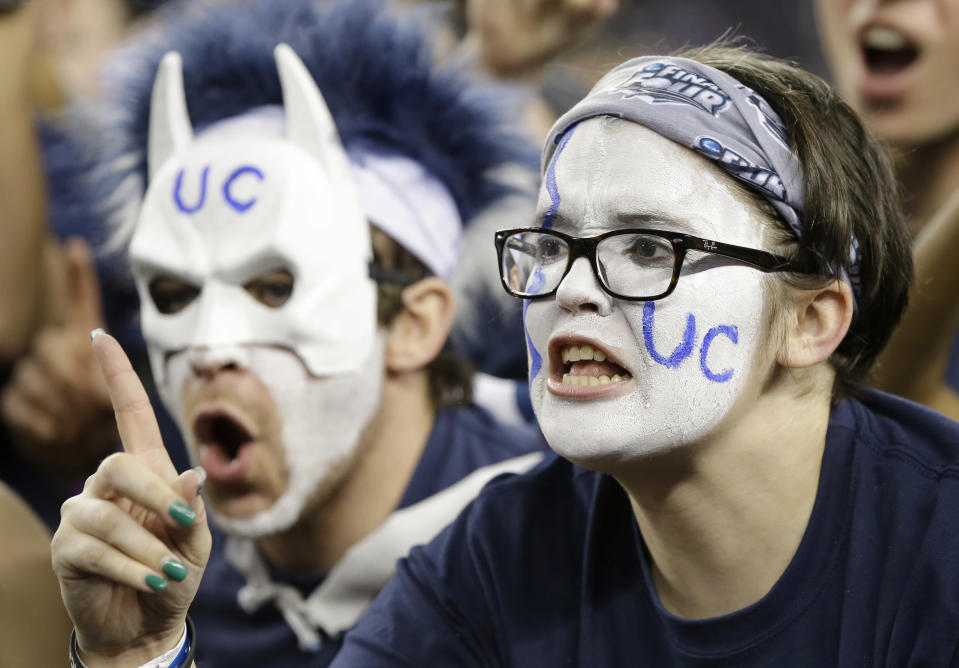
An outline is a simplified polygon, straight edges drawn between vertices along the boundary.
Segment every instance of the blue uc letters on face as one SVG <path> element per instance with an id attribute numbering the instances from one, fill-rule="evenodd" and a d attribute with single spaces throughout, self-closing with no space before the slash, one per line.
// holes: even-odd
<path id="1" fill-rule="evenodd" d="M 695 317 L 692 313 L 688 314 L 686 327 L 681 340 L 669 355 L 665 355 L 657 350 L 653 335 L 655 320 L 655 302 L 649 301 L 643 305 L 643 336 L 647 351 L 654 361 L 668 368 L 677 368 L 692 355 L 695 347 L 697 325 Z M 700 368 L 705 378 L 713 382 L 724 383 L 730 380 L 734 374 L 734 369 L 728 368 L 716 372 L 709 366 L 708 357 L 711 346 L 717 337 L 725 337 L 734 344 L 738 344 L 738 328 L 734 325 L 719 325 L 708 329 L 703 337 L 699 356 Z"/>
<path id="2" fill-rule="evenodd" d="M 257 197 L 251 197 L 246 200 L 240 200 L 234 195 L 233 190 L 237 182 L 243 179 L 254 178 L 261 182 L 265 180 L 265 175 L 258 167 L 251 165 L 240 165 L 233 170 L 223 182 L 221 189 L 223 199 L 230 207 L 239 213 L 244 213 L 257 203 Z M 174 184 L 173 199 L 178 210 L 184 214 L 192 215 L 203 209 L 206 203 L 210 166 L 206 165 L 201 172 L 198 193 L 195 202 L 189 204 L 184 201 L 182 192 L 185 175 L 185 169 L 181 168 L 177 174 Z"/>

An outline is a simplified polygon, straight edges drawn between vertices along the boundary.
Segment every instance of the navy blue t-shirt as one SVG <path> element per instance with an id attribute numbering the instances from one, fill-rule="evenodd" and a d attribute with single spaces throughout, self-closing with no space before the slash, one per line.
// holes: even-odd
<path id="1" fill-rule="evenodd" d="M 506 476 L 492 482 L 455 522 L 426 547 L 415 548 L 358 626 L 349 635 L 334 666 L 486 666 L 551 667 L 666 666 L 939 667 L 959 664 L 959 425 L 906 400 L 866 390 L 860 400 L 844 400 L 832 411 L 816 502 L 800 546 L 781 578 L 761 600 L 742 610 L 715 619 L 681 620 L 663 608 L 651 583 L 647 554 L 624 490 L 612 479 L 553 457 L 523 476 Z"/>
<path id="2" fill-rule="evenodd" d="M 214 530 L 213 550 L 199 590 L 190 612 L 198 633 L 198 654 L 202 668 L 234 668 L 244 666 L 279 668 L 327 666 L 341 647 L 342 638 L 323 634 L 319 646 L 310 651 L 300 651 L 295 635 L 277 608 L 269 602 L 251 614 L 241 610 L 237 602 L 237 593 L 245 584 L 244 576 L 225 558 L 226 536 Z M 398 508 L 409 507 L 445 489 L 480 468 L 534 452 L 544 452 L 549 449 L 538 430 L 501 424 L 482 408 L 470 407 L 446 407 L 438 412 L 430 436 Z M 296 587 L 305 598 L 324 581 L 324 574 L 293 574 L 278 572 L 267 563 L 273 581 Z"/>

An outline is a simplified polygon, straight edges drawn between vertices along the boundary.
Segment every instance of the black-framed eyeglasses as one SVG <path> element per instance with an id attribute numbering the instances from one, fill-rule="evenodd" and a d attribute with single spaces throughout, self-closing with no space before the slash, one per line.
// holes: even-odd
<path id="1" fill-rule="evenodd" d="M 765 251 L 705 239 L 682 233 L 648 229 L 619 229 L 590 237 L 575 237 L 550 229 L 529 227 L 503 230 L 496 233 L 495 238 L 503 287 L 513 296 L 524 299 L 546 298 L 553 295 L 577 258 L 587 257 L 602 288 L 614 298 L 635 301 L 650 301 L 665 297 L 673 291 L 678 281 L 687 251 L 694 250 L 731 258 L 765 272 L 819 273 L 810 264 L 796 261 Z"/>

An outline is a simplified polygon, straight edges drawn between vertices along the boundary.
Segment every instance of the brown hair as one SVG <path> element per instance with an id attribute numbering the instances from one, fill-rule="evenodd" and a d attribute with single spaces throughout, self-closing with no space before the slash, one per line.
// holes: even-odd
<path id="1" fill-rule="evenodd" d="M 836 371 L 836 393 L 845 393 L 867 373 L 896 326 L 906 306 L 913 271 L 910 237 L 902 209 L 899 187 L 887 149 L 862 123 L 855 113 L 824 80 L 791 64 L 738 45 L 726 42 L 680 51 L 673 55 L 691 59 L 727 73 L 766 99 L 787 127 L 791 145 L 803 167 L 805 202 L 801 216 L 802 238 L 797 240 L 784 221 L 777 218 L 783 231 L 784 254 L 813 262 L 823 276 L 858 275 L 857 311 L 848 332 L 830 359 Z M 787 282 L 798 287 L 812 287 L 809 276 L 785 275 Z M 858 241 L 858 272 L 851 261 L 852 238 Z M 821 276 L 812 281 L 824 285 Z"/>
<path id="2" fill-rule="evenodd" d="M 473 367 L 470 361 L 444 350 L 426 366 L 430 389 L 431 399 L 435 408 L 450 405 L 469 404 L 472 400 Z M 381 230 L 370 225 L 374 264 L 413 283 L 431 275 L 427 267 L 411 253 Z M 403 285 L 380 280 L 377 284 L 377 309 L 378 323 L 387 328 L 404 309 L 402 298 Z"/>

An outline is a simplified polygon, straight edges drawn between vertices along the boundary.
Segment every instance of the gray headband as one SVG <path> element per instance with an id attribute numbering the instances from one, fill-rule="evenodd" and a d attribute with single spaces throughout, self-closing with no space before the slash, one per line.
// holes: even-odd
<path id="1" fill-rule="evenodd" d="M 584 98 L 554 124 L 544 146 L 542 168 L 546 171 L 558 146 L 572 126 L 590 117 L 608 115 L 638 123 L 704 156 L 733 177 L 764 196 L 772 205 L 798 238 L 803 237 L 802 218 L 804 203 L 803 172 L 799 159 L 790 148 L 786 127 L 778 115 L 761 96 L 726 73 L 698 62 L 681 58 L 654 56 L 630 59 L 607 73 Z M 840 279 L 850 284 L 856 297 L 859 291 L 858 242 L 853 237 L 850 249 L 850 271 L 839 268 Z"/>
<path id="2" fill-rule="evenodd" d="M 730 175 L 762 194 L 774 207 L 798 237 L 802 234 L 801 221 L 804 199 L 802 169 L 798 159 L 790 149 L 785 125 L 763 98 L 725 73 L 697 62 L 681 58 L 643 57 L 627 61 L 606 74 L 583 99 L 554 124 L 544 148 L 543 168 L 549 164 L 557 143 L 571 126 L 589 117 L 609 115 L 639 123 L 711 160 Z"/>

